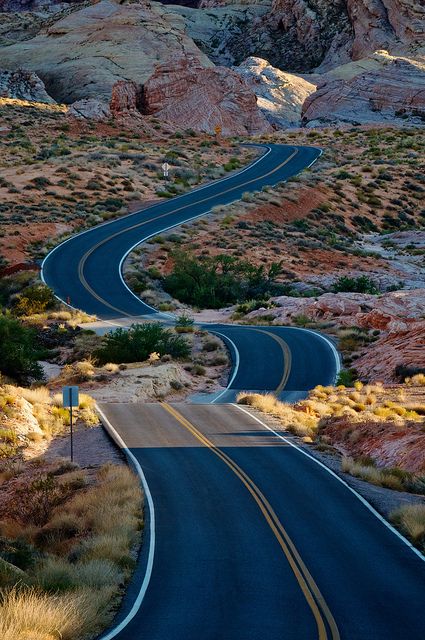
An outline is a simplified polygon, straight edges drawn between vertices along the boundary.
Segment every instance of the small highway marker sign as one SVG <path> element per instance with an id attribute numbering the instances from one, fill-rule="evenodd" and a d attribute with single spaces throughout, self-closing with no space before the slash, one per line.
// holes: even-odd
<path id="1" fill-rule="evenodd" d="M 71 457 L 72 463 L 74 459 L 73 444 L 73 406 L 78 408 L 79 404 L 79 390 L 78 386 L 66 386 L 62 388 L 63 403 L 63 407 L 70 409 L 70 435 Z"/>
<path id="2" fill-rule="evenodd" d="M 221 125 L 216 125 L 214 128 L 215 133 L 218 137 L 222 132 L 222 128 Z"/>
<path id="3" fill-rule="evenodd" d="M 166 162 L 165 161 L 162 165 L 163 173 L 165 178 L 167 178 L 169 174 L 170 165 Z"/>

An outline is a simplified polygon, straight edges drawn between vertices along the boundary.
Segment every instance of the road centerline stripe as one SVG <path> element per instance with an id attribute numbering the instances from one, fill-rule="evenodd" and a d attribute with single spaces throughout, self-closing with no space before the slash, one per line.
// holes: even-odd
<path id="1" fill-rule="evenodd" d="M 288 344 L 279 336 L 271 332 L 264 329 L 255 329 L 253 330 L 262 333 L 270 337 L 276 341 L 282 349 L 284 362 L 284 368 L 282 378 L 278 386 L 274 391 L 275 394 L 278 395 L 283 391 L 288 381 L 291 370 L 292 362 L 292 356 L 291 351 Z"/>
<path id="2" fill-rule="evenodd" d="M 78 266 L 78 274 L 80 282 L 87 291 L 98 301 L 121 314 L 127 317 L 135 317 L 113 306 L 96 293 L 87 281 L 84 275 L 84 271 L 85 263 L 92 253 L 101 246 L 114 238 L 127 232 L 144 226 L 150 223 L 192 207 L 192 204 L 187 204 L 169 212 L 161 214 L 151 219 L 136 224 L 116 232 L 100 241 L 88 250 L 81 259 Z M 275 173 L 292 160 L 300 151 L 295 147 L 293 153 L 281 163 L 271 170 L 264 174 L 239 184 L 221 192 L 220 195 L 223 195 L 267 177 Z M 201 204 L 217 197 L 217 193 L 195 202 Z M 140 244 L 148 238 L 142 238 Z M 176 226 L 185 222 L 183 221 L 175 225 Z M 195 217 L 206 215 L 204 214 Z"/>
<path id="3" fill-rule="evenodd" d="M 324 598 L 302 559 L 294 544 L 267 499 L 256 484 L 236 462 L 206 437 L 188 420 L 173 407 L 167 403 L 161 403 L 163 408 L 175 418 L 178 423 L 189 431 L 192 435 L 209 449 L 229 467 L 241 481 L 248 490 L 260 509 L 269 526 L 273 532 L 286 558 L 316 621 L 319 640 L 328 640 L 328 635 L 323 615 L 326 619 L 331 633 L 332 640 L 340 640 L 340 635 L 335 621 Z"/>

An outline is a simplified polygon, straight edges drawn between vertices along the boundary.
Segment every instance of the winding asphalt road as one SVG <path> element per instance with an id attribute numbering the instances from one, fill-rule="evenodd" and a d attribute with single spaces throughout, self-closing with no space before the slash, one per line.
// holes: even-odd
<path id="1" fill-rule="evenodd" d="M 137 244 L 182 223 L 204 215 L 217 205 L 227 204 L 240 198 L 245 191 L 259 190 L 266 185 L 274 185 L 287 179 L 314 163 L 322 152 L 318 148 L 272 145 L 263 147 L 263 155 L 242 171 L 173 199 L 165 201 L 141 211 L 98 226 L 77 235 L 61 244 L 48 255 L 42 264 L 42 277 L 61 300 L 98 317 L 104 321 L 119 325 L 142 318 L 170 320 L 170 315 L 161 314 L 134 295 L 125 284 L 121 272 L 124 259 Z M 239 390 L 272 391 L 283 399 L 296 400 L 317 384 L 331 384 L 335 378 L 339 365 L 338 357 L 331 343 L 318 334 L 297 329 L 260 327 L 253 328 L 224 325 L 207 325 L 208 329 L 220 334 L 226 342 L 233 355 L 234 368 L 228 390 L 212 401 L 229 402 L 234 400 Z"/>
<path id="2" fill-rule="evenodd" d="M 332 383 L 339 364 L 333 346 L 320 334 L 293 328 L 208 325 L 208 329 L 223 337 L 233 354 L 234 366 L 227 390 L 205 404 L 179 405 L 104 404 L 100 409 L 104 424 L 132 461 L 143 482 L 147 501 L 145 535 L 141 558 L 121 611 L 111 630 L 101 640 L 405 640 L 425 640 L 424 586 L 425 564 L 418 554 L 336 476 L 296 446 L 291 438 L 271 431 L 267 424 L 231 403 L 238 389 L 267 390 L 294 400 L 316 384 Z M 317 149 L 272 145 L 258 161 L 240 173 L 164 203 L 89 230 L 60 245 L 44 261 L 42 274 L 60 298 L 116 326 L 145 317 L 168 320 L 134 296 L 123 283 L 120 264 L 131 248 L 146 239 L 176 225 L 207 213 L 214 205 L 228 203 L 240 197 L 243 192 L 285 180 L 314 162 L 320 153 Z"/>

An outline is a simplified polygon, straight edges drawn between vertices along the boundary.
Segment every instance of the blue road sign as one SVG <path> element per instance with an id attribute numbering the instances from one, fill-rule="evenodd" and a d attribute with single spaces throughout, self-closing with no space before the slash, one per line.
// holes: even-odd
<path id="1" fill-rule="evenodd" d="M 63 398 L 63 408 L 79 407 L 79 386 L 66 386 L 62 388 Z"/>

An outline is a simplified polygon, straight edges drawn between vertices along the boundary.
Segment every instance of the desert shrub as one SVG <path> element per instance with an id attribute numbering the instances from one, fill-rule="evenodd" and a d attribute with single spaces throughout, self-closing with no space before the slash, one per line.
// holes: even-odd
<path id="1" fill-rule="evenodd" d="M 347 276 L 341 276 L 334 284 L 332 288 L 333 292 L 351 292 L 371 294 L 375 295 L 379 293 L 379 288 L 373 280 L 367 276 L 360 276 L 356 278 L 351 278 Z"/>
<path id="2" fill-rule="evenodd" d="M 405 505 L 396 510 L 391 513 L 390 518 L 402 531 L 425 551 L 425 504 L 413 504 L 411 505 Z"/>
<path id="3" fill-rule="evenodd" d="M 18 296 L 17 299 L 12 308 L 14 313 L 19 316 L 30 316 L 36 314 L 45 312 L 47 310 L 55 308 L 57 304 L 57 301 L 51 289 L 45 285 L 40 283 L 41 284 L 35 284 L 25 288 Z"/>
<path id="4" fill-rule="evenodd" d="M 65 500 L 69 493 L 69 489 L 58 483 L 52 474 L 43 474 L 20 487 L 16 492 L 16 499 L 11 507 L 9 507 L 9 515 L 16 520 L 24 524 L 32 523 L 37 526 L 42 526 L 46 524 L 54 508 Z"/>
<path id="5" fill-rule="evenodd" d="M 348 387 L 352 387 L 354 383 L 354 378 L 353 373 L 351 370 L 343 369 L 339 372 L 337 380 L 337 385 L 342 385 Z"/>
<path id="6" fill-rule="evenodd" d="M 266 268 L 263 264 L 257 267 L 246 261 L 224 254 L 209 256 L 198 257 L 182 251 L 173 252 L 174 264 L 173 272 L 164 278 L 163 283 L 164 289 L 174 297 L 183 302 L 202 308 L 219 308 L 226 305 L 251 299 L 264 297 L 279 293 L 279 286 L 275 281 L 282 271 L 281 263 L 273 263 Z"/>
<path id="7" fill-rule="evenodd" d="M 175 324 L 175 328 L 178 333 L 190 333 L 194 331 L 194 319 L 188 316 L 183 314 L 183 315 L 179 316 Z"/>
<path id="8" fill-rule="evenodd" d="M 169 329 L 163 328 L 159 323 L 149 323 L 142 325 L 132 325 L 128 331 L 120 328 L 106 335 L 102 347 L 94 353 L 101 364 L 141 361 L 147 360 L 151 353 L 157 353 L 161 356 L 168 354 L 176 358 L 184 358 L 188 357 L 190 350 L 188 343 L 184 338 L 175 334 Z"/>
<path id="9" fill-rule="evenodd" d="M 20 321 L 9 316 L 0 314 L 0 371 L 20 383 L 27 383 L 31 378 L 38 380 L 43 378 L 43 372 L 37 360 L 42 356 L 42 351 L 37 342 L 37 336 L 35 330 L 25 327 Z"/>

